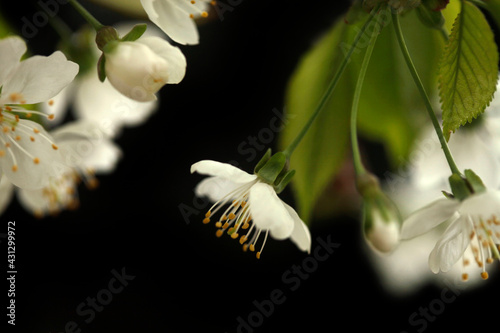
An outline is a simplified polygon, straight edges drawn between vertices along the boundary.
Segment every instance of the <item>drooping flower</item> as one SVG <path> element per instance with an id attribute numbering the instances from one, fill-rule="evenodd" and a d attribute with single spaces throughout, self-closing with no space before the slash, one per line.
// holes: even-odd
<path id="1" fill-rule="evenodd" d="M 216 236 L 220 237 L 226 232 L 234 239 L 239 238 L 239 242 L 243 245 L 243 250 L 254 251 L 261 234 L 264 239 L 259 250 L 256 253 L 258 259 L 260 257 L 268 236 L 281 240 L 289 238 L 298 246 L 300 250 L 310 252 L 311 237 L 308 229 L 295 210 L 280 199 L 272 186 L 260 180 L 256 174 L 249 174 L 229 164 L 208 160 L 203 160 L 192 165 L 191 173 L 197 172 L 201 174 L 211 176 L 199 183 L 195 190 L 197 196 L 205 196 L 215 203 L 207 212 L 203 221 L 206 225 L 212 220 L 216 213 L 226 207 L 215 224 L 217 228 Z"/>
<path id="2" fill-rule="evenodd" d="M 21 119 L 20 116 L 29 117 L 34 114 L 51 118 L 43 113 L 27 109 L 27 105 L 45 102 L 50 103 L 50 99 L 56 95 L 73 80 L 78 72 L 78 65 L 70 61 L 60 52 L 56 52 L 49 56 L 34 56 L 22 61 L 20 59 L 27 49 L 24 41 L 18 37 L 10 37 L 0 41 L 0 91 L 0 169 L 10 182 L 19 187 L 29 189 L 37 189 L 46 185 L 47 177 L 54 172 L 54 164 L 59 162 L 60 156 L 57 146 L 52 138 L 39 124 L 27 119 Z"/>
<path id="3" fill-rule="evenodd" d="M 134 41 L 114 41 L 110 42 L 104 47 L 105 65 L 105 73 L 108 80 L 119 92 L 132 99 L 140 102 L 144 102 L 156 100 L 155 94 L 166 84 L 175 84 L 181 82 L 184 77 L 186 69 L 186 60 L 180 49 L 172 45 L 164 39 L 157 37 L 144 37 Z"/>
<path id="4" fill-rule="evenodd" d="M 425 233 L 442 223 L 448 221 L 449 225 L 436 244 L 429 257 L 429 267 L 433 273 L 449 271 L 461 258 L 464 269 L 471 263 L 463 254 L 469 247 L 473 254 L 474 261 L 481 270 L 481 277 L 486 280 L 489 276 L 485 266 L 500 258 L 498 244 L 500 244 L 500 191 L 487 190 L 482 193 L 477 193 L 461 201 L 454 199 L 440 199 L 421 209 L 408 217 L 403 224 L 401 235 L 402 239 L 409 239 Z M 463 281 L 468 279 L 468 273 L 464 270 L 462 274 Z"/>
<path id="5" fill-rule="evenodd" d="M 144 9 L 148 15 L 149 19 L 165 32 L 171 39 L 180 44 L 199 44 L 199 36 L 196 24 L 193 20 L 198 17 L 207 17 L 208 13 L 209 5 L 215 5 L 215 1 L 210 0 L 141 0 Z"/>
<path id="6" fill-rule="evenodd" d="M 55 214 L 66 209 L 74 209 L 79 206 L 78 191 L 78 186 L 81 181 L 91 190 L 99 184 L 94 174 L 105 174 L 113 171 L 121 155 L 121 150 L 102 133 L 93 123 L 79 121 L 66 124 L 58 128 L 51 133 L 58 142 L 64 164 L 60 166 L 59 172 L 50 177 L 46 186 L 40 189 L 34 190 L 17 189 L 17 197 L 20 203 L 29 211 L 39 218 L 49 214 Z"/>

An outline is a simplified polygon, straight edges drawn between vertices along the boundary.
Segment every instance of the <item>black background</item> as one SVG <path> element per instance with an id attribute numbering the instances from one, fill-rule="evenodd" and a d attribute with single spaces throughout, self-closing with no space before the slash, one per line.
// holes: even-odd
<path id="1" fill-rule="evenodd" d="M 117 142 L 125 154 L 113 174 L 99 177 L 101 187 L 92 191 L 82 187 L 80 191 L 81 209 L 38 220 L 26 213 L 15 200 L 1 217 L 1 232 L 7 232 L 7 221 L 16 221 L 16 262 L 18 270 L 16 285 L 17 332 L 65 332 L 66 324 L 72 321 L 84 332 L 236 332 L 240 317 L 254 322 L 254 332 L 291 331 L 322 331 L 339 332 L 369 330 L 388 332 L 446 332 L 469 327 L 479 330 L 490 327 L 498 328 L 497 316 L 498 278 L 493 278 L 473 290 L 463 292 L 430 320 L 411 325 L 409 317 L 442 297 L 442 288 L 430 285 L 411 296 L 397 299 L 383 290 L 366 254 L 358 221 L 348 217 L 312 222 L 313 250 L 318 246 L 317 237 L 340 244 L 326 261 L 320 262 L 308 276 L 288 282 L 282 276 L 294 266 L 312 262 L 289 241 L 269 241 L 260 260 L 240 250 L 239 244 L 226 237 L 216 239 L 213 226 L 200 223 L 207 207 L 203 201 L 194 199 L 193 187 L 203 178 L 189 173 L 190 164 L 203 159 L 237 162 L 242 169 L 250 171 L 256 161 L 246 161 L 237 150 L 238 144 L 269 125 L 273 108 L 283 111 L 283 98 L 286 84 L 299 58 L 348 6 L 346 1 L 301 2 L 289 1 L 272 2 L 244 0 L 224 15 L 224 20 L 216 18 L 200 27 L 201 43 L 196 46 L 180 46 L 188 61 L 187 75 L 181 84 L 165 87 L 161 92 L 160 109 L 142 126 L 126 129 Z M 106 288 L 113 277 L 112 269 L 136 277 L 86 324 L 87 315 L 81 316 L 77 311 L 79 305 Z M 15 27 L 22 28 L 22 17 L 31 18 L 37 12 L 36 1 L 1 1 L 1 10 Z M 57 37 L 47 25 L 27 42 L 32 53 L 48 55 L 54 51 Z M 281 303 L 259 322 L 254 301 L 267 303 L 274 290 L 282 291 Z M 103 23 L 110 24 L 125 19 L 118 14 L 82 1 Z M 70 5 L 62 5 L 59 14 L 76 30 L 83 22 Z M 181 215 L 180 206 L 192 212 L 187 219 Z M 293 204 L 289 191 L 281 197 Z M 5 288 L 0 294 L 7 300 Z"/>

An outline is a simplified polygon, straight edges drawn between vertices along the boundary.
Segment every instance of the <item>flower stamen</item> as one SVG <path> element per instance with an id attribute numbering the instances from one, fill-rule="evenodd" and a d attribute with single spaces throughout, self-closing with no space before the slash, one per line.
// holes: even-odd
<path id="1" fill-rule="evenodd" d="M 196 4 L 197 1 L 206 2 L 207 2 L 214 6 L 216 5 L 216 1 L 206 0 L 190 0 L 189 3 L 191 5 L 190 7 L 194 10 L 194 14 L 193 12 L 189 13 L 189 17 L 192 19 L 196 18 L 195 17 L 195 14 L 199 14 L 201 17 L 205 18 L 209 16 L 208 12 L 197 7 Z"/>
<path id="2" fill-rule="evenodd" d="M 226 195 L 218 201 L 207 211 L 203 220 L 203 224 L 208 224 L 213 216 L 218 211 L 232 199 L 231 203 L 221 215 L 220 219 L 215 224 L 216 230 L 216 237 L 221 237 L 226 232 L 233 239 L 237 239 L 242 246 L 245 253 L 248 249 L 255 253 L 256 244 L 262 231 L 256 227 L 255 223 L 252 223 L 251 211 L 248 202 L 250 188 L 256 183 L 252 182 L 236 189 Z M 266 231 L 263 243 L 260 249 L 256 254 L 256 258 L 260 258 L 262 252 L 268 236 L 268 231 Z M 239 234 L 242 230 L 247 232 L 243 235 Z"/>

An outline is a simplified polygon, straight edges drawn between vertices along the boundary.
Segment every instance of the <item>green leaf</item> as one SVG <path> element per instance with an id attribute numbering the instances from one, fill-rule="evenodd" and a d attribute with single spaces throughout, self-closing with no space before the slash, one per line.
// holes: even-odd
<path id="1" fill-rule="evenodd" d="M 324 108 L 292 155 L 290 161 L 290 165 L 296 172 L 291 184 L 296 197 L 296 205 L 300 215 L 305 222 L 309 222 L 314 206 L 319 197 L 332 177 L 339 169 L 345 157 L 348 138 L 349 111 L 353 93 L 352 84 L 349 76 L 344 75 Z M 340 42 L 353 40 L 347 38 L 348 34 L 347 25 L 340 21 L 304 55 L 289 82 L 287 88 L 285 103 L 287 110 L 292 116 L 281 134 L 280 145 L 282 149 L 286 148 L 300 131 L 316 108 L 325 90 L 344 57 Z"/>
<path id="2" fill-rule="evenodd" d="M 449 40 L 446 46 L 440 63 L 439 74 L 439 88 L 443 114 L 443 132 L 448 141 L 451 132 L 471 121 L 481 114 L 489 104 L 496 89 L 498 74 L 498 63 L 499 59 L 498 52 L 491 29 L 486 19 L 479 9 L 466 1 L 462 1 L 462 9 L 453 26 Z"/>
<path id="3" fill-rule="evenodd" d="M 331 215 L 334 211 L 349 206 L 338 201 L 349 196 L 336 192 L 335 178 L 342 170 L 348 178 L 351 168 L 345 158 L 351 155 L 349 148 L 349 117 L 355 84 L 368 38 L 362 38 L 346 70 L 325 107 L 291 157 L 290 167 L 296 170 L 291 185 L 295 195 L 297 208 L 303 220 L 308 222 L 314 212 L 322 216 Z M 407 159 L 418 131 L 428 120 L 422 100 L 412 80 L 400 51 L 392 26 L 388 24 L 382 31 L 377 41 L 366 76 L 358 111 L 358 131 L 360 136 L 382 144 L 386 149 L 390 163 L 395 167 Z M 366 20 L 366 15 L 352 24 L 346 24 L 341 19 L 304 55 L 289 82 L 285 99 L 287 110 L 292 116 L 281 135 L 279 147 L 284 148 L 292 141 L 313 112 L 355 37 Z M 422 25 L 415 13 L 410 12 L 401 19 L 410 52 L 430 95 L 437 94 L 437 59 L 442 50 L 442 37 L 438 31 Z"/>
<path id="4" fill-rule="evenodd" d="M 366 138 L 381 143 L 385 146 L 391 166 L 398 167 L 402 160 L 407 160 L 413 142 L 422 126 L 428 123 L 427 117 L 422 99 L 414 83 L 400 50 L 392 24 L 388 24 L 382 31 L 378 38 L 366 76 L 358 112 L 358 126 L 360 134 Z M 442 50 L 443 42 L 439 31 L 423 26 L 414 10 L 401 17 L 401 24 L 409 50 L 420 77 L 431 98 L 437 95 L 437 60 Z M 353 62 L 352 66 L 348 69 L 350 74 L 357 77 L 360 61 Z"/>

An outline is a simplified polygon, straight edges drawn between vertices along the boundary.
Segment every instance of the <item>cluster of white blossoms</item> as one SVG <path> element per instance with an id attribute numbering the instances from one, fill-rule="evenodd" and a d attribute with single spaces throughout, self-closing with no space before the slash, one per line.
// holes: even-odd
<path id="1" fill-rule="evenodd" d="M 0 59 L 3 65 L 0 75 L 1 94 L 0 99 L 0 118 L 2 130 L 0 136 L 0 166 L 2 174 L 0 198 L 0 208 L 5 209 L 12 196 L 13 191 L 17 190 L 18 198 L 27 210 L 40 217 L 48 213 L 56 213 L 64 209 L 78 206 L 77 185 L 82 179 L 89 187 L 95 187 L 97 183 L 93 173 L 106 169 L 105 164 L 114 165 L 119 155 L 119 151 L 110 141 L 103 137 L 99 140 L 95 140 L 94 127 L 83 121 L 65 124 L 50 132 L 46 131 L 41 124 L 30 119 L 35 117 L 53 119 L 54 115 L 34 110 L 37 104 L 42 103 L 47 110 L 54 106 L 56 96 L 70 84 L 77 75 L 79 67 L 76 63 L 69 61 L 59 50 L 48 57 L 34 56 L 20 61 L 27 50 L 25 42 L 20 37 L 11 37 L 0 40 Z M 84 151 L 80 150 L 82 146 L 89 147 Z"/>
<path id="2" fill-rule="evenodd" d="M 11 37 L 0 40 L 0 170 L 0 213 L 6 208 L 14 192 L 25 208 L 38 216 L 78 207 L 78 185 L 82 180 L 90 189 L 97 186 L 96 174 L 113 172 L 122 153 L 113 141 L 124 126 L 142 124 L 157 107 L 157 94 L 164 85 L 181 83 L 185 75 L 187 62 L 181 50 L 159 35 L 145 34 L 146 24 L 122 30 L 106 26 L 96 29 L 96 45 L 90 46 L 96 71 L 79 73 L 79 65 L 69 60 L 60 50 L 47 57 L 36 56 L 20 61 L 28 49 L 21 38 Z M 470 193 L 459 199 L 450 193 L 409 215 L 400 227 L 401 218 L 397 209 L 375 182 L 370 181 L 361 187 L 366 193 L 364 212 L 364 232 L 370 246 L 380 252 L 391 253 L 404 240 L 419 236 L 441 225 L 447 226 L 429 255 L 428 264 L 433 273 L 450 271 L 457 263 L 461 263 L 463 280 L 469 280 L 468 268 L 474 261 L 483 279 L 488 279 L 487 265 L 500 259 L 500 190 L 500 178 L 495 171 L 489 174 L 486 170 L 486 182 L 493 190 L 475 186 L 466 176 L 460 179 L 469 186 Z M 206 160 L 193 164 L 190 172 L 210 176 L 197 184 L 195 195 L 207 197 L 214 203 L 201 220 L 206 224 L 215 220 L 216 236 L 220 237 L 225 233 L 240 243 L 245 251 L 256 252 L 256 257 L 260 258 L 269 235 L 276 240 L 290 239 L 300 250 L 309 253 L 311 248 L 311 232 L 294 209 L 277 197 L 295 173 L 286 169 L 289 155 L 281 152 L 261 161 L 268 167 L 265 172 L 247 173 L 229 164 Z M 150 20 L 177 44 L 192 45 L 200 43 L 195 18 L 207 17 L 215 1 L 201 0 L 140 0 Z M 421 175 L 417 166 L 414 171 L 415 179 L 427 181 L 434 179 L 434 185 L 419 187 L 426 193 L 437 192 L 436 187 L 448 191 L 441 181 L 448 176 L 438 173 Z M 61 118 L 71 103 L 76 121 L 64 124 L 54 121 L 50 132 L 45 130 L 39 119 Z M 421 1 L 366 1 L 367 5 L 387 2 L 396 9 L 412 8 Z M 428 165 L 440 160 L 434 154 L 428 154 Z M 500 164 L 500 159 L 494 159 L 495 166 Z M 470 169 L 480 170 L 480 164 Z M 43 111 L 35 111 L 38 105 Z"/>
<path id="3" fill-rule="evenodd" d="M 499 258 L 498 252 L 499 234 L 498 216 L 500 179 L 498 172 L 500 165 L 500 147 L 497 143 L 499 139 L 500 113 L 500 95 L 497 91 L 492 101 L 481 117 L 472 124 L 457 131 L 448 142 L 457 164 L 477 172 L 488 189 L 485 193 L 478 193 L 462 201 L 444 198 L 441 191 L 451 191 L 448 181 L 449 169 L 434 131 L 430 128 L 423 130 L 420 138 L 416 140 L 414 150 L 410 163 L 401 174 L 388 174 L 385 190 L 396 203 L 406 219 L 401 230 L 401 242 L 390 256 L 372 256 L 375 265 L 387 287 L 397 293 L 410 292 L 427 280 L 441 281 L 440 276 L 431 273 L 444 272 L 448 277 L 461 275 L 462 279 L 475 283 L 489 276 L 488 265 L 491 271 L 497 265 L 490 265 Z M 408 261 L 409 255 L 413 260 Z"/>
<path id="4" fill-rule="evenodd" d="M 132 37 L 130 33 L 121 38 L 110 39 L 99 45 L 102 52 L 101 60 L 95 42 L 83 51 L 89 51 L 100 71 L 79 71 L 79 64 L 67 59 L 63 52 L 57 51 L 48 57 L 36 56 L 20 61 L 27 50 L 25 42 L 19 37 L 10 37 L 0 41 L 0 58 L 2 65 L 0 72 L 0 167 L 2 178 L 0 184 L 0 213 L 5 210 L 14 193 L 25 208 L 36 216 L 40 216 L 78 207 L 78 183 L 83 182 L 90 188 L 95 188 L 98 183 L 95 174 L 112 173 L 123 152 L 113 141 L 120 133 L 123 126 L 138 125 L 144 122 L 158 106 L 156 93 L 166 84 L 176 84 L 183 80 L 186 69 L 186 60 L 179 48 L 172 45 L 160 34 L 151 29 L 143 36 L 144 31 Z M 164 9 L 174 13 L 174 27 L 166 26 L 165 32 L 172 34 L 172 39 L 181 44 L 197 44 L 198 33 L 193 18 L 208 15 L 202 2 L 189 1 L 189 6 L 182 6 L 183 2 L 168 0 L 166 6 L 144 1 L 145 9 L 151 8 L 165 17 Z M 61 120 L 71 105 L 77 120 L 62 125 Z M 163 19 L 154 21 L 164 28 Z M 185 11 L 190 13 L 185 16 L 179 14 Z M 196 43 L 191 37 L 196 35 Z M 117 29 L 123 32 L 126 27 Z M 51 128 L 50 132 L 43 127 Z"/>

